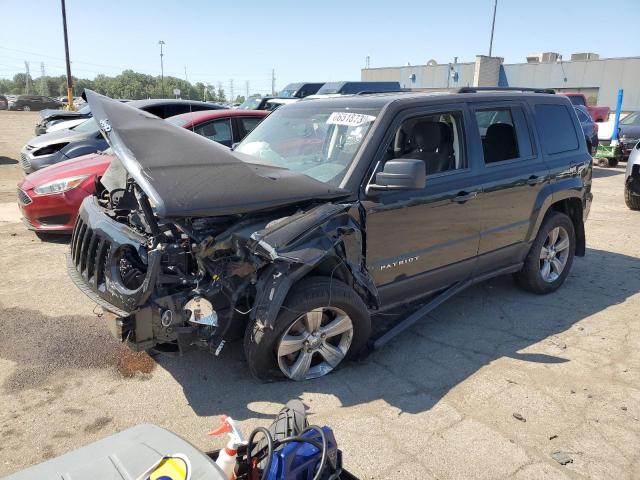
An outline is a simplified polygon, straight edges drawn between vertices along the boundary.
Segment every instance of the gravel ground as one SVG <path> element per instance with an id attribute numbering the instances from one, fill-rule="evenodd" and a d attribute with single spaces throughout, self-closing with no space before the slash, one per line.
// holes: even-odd
<path id="1" fill-rule="evenodd" d="M 66 277 L 63 254 L 67 249 L 65 237 L 40 239 L 21 225 L 15 202 L 15 185 L 22 175 L 16 161 L 20 147 L 31 137 L 38 113 L 0 111 L 0 422 L 0 475 L 8 474 L 144 421 L 171 429 L 203 449 L 221 446 L 222 440 L 205 436 L 223 412 L 239 420 L 245 432 L 256 426 L 269 424 L 269 419 L 288 399 L 299 397 L 309 406 L 313 423 L 331 425 L 344 452 L 345 466 L 363 478 L 410 478 L 625 479 L 640 478 L 640 361 L 638 312 L 640 308 L 640 217 L 625 208 L 622 194 L 623 168 L 595 169 L 594 202 L 587 226 L 588 256 L 576 260 L 564 288 L 544 298 L 522 292 L 506 276 L 475 286 L 440 307 L 422 322 L 378 352 L 323 379 L 300 383 L 259 384 L 248 375 L 240 344 L 229 344 L 219 359 L 199 353 L 182 358 L 155 358 L 130 354 L 111 339 L 101 319 L 93 313 L 94 306 Z M 553 458 L 560 451 L 572 461 L 563 466 Z"/>

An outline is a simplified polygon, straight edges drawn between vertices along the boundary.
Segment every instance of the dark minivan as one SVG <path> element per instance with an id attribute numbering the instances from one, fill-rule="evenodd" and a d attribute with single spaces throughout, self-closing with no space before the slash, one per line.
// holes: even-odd
<path id="1" fill-rule="evenodd" d="M 585 256 L 585 223 L 591 204 L 592 160 L 570 101 L 549 91 L 484 91 L 476 87 L 449 94 L 409 93 L 341 96 L 293 103 L 273 112 L 232 150 L 137 113 L 135 109 L 92 92 L 86 96 L 116 158 L 96 187 L 96 195 L 83 201 L 73 235 L 67 268 L 80 289 L 110 312 L 110 331 L 135 350 L 155 349 L 184 353 L 199 347 L 219 355 L 227 341 L 243 336 L 245 353 L 251 372 L 260 379 L 285 378 L 304 380 L 325 375 L 370 345 L 372 314 L 416 300 L 426 301 L 421 314 L 468 286 L 499 275 L 512 274 L 521 288 L 541 295 L 557 290 L 568 276 L 575 256 Z M 372 343 L 375 347 L 412 324 L 418 311 Z"/>
<path id="2" fill-rule="evenodd" d="M 278 98 L 303 98 L 317 93 L 320 88 L 324 85 L 324 82 L 320 83 L 291 83 L 285 86 L 279 93 Z"/>
<path id="3" fill-rule="evenodd" d="M 317 92 L 318 95 L 335 94 L 348 94 L 371 93 L 396 92 L 401 90 L 399 82 L 395 82 L 373 81 L 369 82 L 357 81 L 341 81 L 339 82 L 329 82 L 324 84 Z"/>

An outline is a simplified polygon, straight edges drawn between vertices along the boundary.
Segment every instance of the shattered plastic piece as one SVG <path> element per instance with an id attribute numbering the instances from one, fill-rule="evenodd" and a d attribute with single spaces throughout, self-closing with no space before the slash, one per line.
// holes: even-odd
<path id="1" fill-rule="evenodd" d="M 572 458 L 568 453 L 560 451 L 556 451 L 558 452 L 553 452 L 551 455 L 552 458 L 562 465 L 565 465 L 569 463 L 573 463 L 573 459 Z"/>
<path id="2" fill-rule="evenodd" d="M 558 435 L 555 434 L 551 436 L 550 435 L 549 440 L 553 440 L 559 437 L 558 436 Z"/>
<path id="3" fill-rule="evenodd" d="M 524 422 L 526 422 L 526 420 L 521 414 L 517 413 L 513 413 L 513 417 L 518 420 Z"/>

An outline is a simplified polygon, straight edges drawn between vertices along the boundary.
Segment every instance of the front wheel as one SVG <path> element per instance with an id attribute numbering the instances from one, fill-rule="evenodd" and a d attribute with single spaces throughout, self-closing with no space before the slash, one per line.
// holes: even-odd
<path id="1" fill-rule="evenodd" d="M 552 212 L 544 220 L 525 260 L 522 270 L 514 275 L 519 286 L 528 291 L 539 294 L 545 294 L 557 290 L 565 280 L 571 268 L 575 252 L 575 229 L 572 221 L 566 214 L 559 212 Z"/>
<path id="2" fill-rule="evenodd" d="M 347 285 L 337 280 L 324 277 L 309 277 L 296 284 L 289 293 L 277 318 L 273 329 L 258 327 L 255 322 L 250 322 L 245 333 L 244 343 L 245 355 L 251 371 L 254 376 L 262 380 L 273 380 L 283 376 L 296 381 L 306 380 L 323 376 L 327 374 L 361 351 L 366 344 L 371 330 L 369 313 L 365 304 L 355 291 Z"/>
<path id="3" fill-rule="evenodd" d="M 23 106 L 22 110 L 25 111 L 31 111 L 31 110 L 30 106 L 26 105 L 24 106 Z"/>
<path id="4" fill-rule="evenodd" d="M 640 195 L 636 195 L 632 193 L 631 189 L 627 186 L 625 186 L 624 196 L 625 198 L 625 202 L 628 208 L 632 210 L 640 210 Z"/>

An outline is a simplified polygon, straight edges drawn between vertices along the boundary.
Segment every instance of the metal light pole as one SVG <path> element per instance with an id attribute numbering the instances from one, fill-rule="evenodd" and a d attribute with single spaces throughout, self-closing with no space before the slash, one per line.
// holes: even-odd
<path id="1" fill-rule="evenodd" d="M 158 43 L 160 46 L 160 52 L 161 72 L 161 86 L 162 98 L 166 97 L 165 96 L 164 85 L 164 81 L 163 60 L 163 45 L 165 45 L 164 41 L 160 40 Z"/>
<path id="2" fill-rule="evenodd" d="M 495 0 L 494 3 L 493 17 L 491 31 L 490 43 L 489 52 L 489 57 L 493 56 L 492 55 L 492 48 L 494 33 L 495 21 L 496 17 L 497 3 L 498 0 Z"/>
<path id="3" fill-rule="evenodd" d="M 68 39 L 67 29 L 66 12 L 65 0 L 61 0 L 62 14 L 63 26 L 64 38 L 65 50 L 66 64 L 67 82 L 67 86 L 68 106 L 69 110 L 75 110 L 73 100 L 73 81 L 71 73 L 70 60 L 69 54 Z"/>

